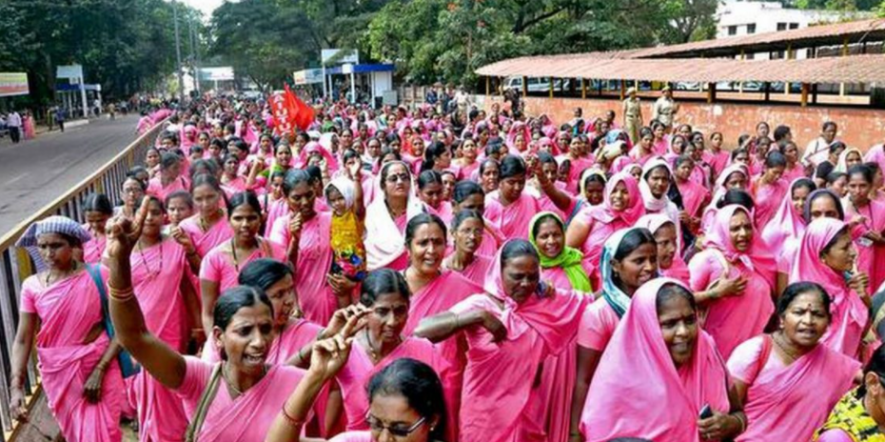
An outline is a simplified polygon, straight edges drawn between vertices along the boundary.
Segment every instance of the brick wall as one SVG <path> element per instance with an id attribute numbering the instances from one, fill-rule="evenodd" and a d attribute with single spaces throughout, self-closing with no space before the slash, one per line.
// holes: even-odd
<path id="1" fill-rule="evenodd" d="M 838 137 L 851 147 L 857 147 L 865 151 L 871 146 L 885 141 L 885 110 L 862 108 L 811 106 L 804 108 L 797 105 L 787 105 L 722 103 L 710 104 L 696 101 L 680 102 L 680 110 L 676 118 L 677 123 L 686 123 L 708 135 L 715 130 L 724 133 L 726 148 L 736 147 L 738 137 L 743 133 L 754 134 L 756 123 L 767 120 L 773 131 L 778 124 L 785 124 L 791 127 L 794 139 L 801 148 L 819 135 L 822 123 L 829 120 L 834 121 L 839 125 Z M 611 99 L 596 99 L 525 97 L 526 108 L 529 115 L 539 115 L 545 113 L 558 125 L 571 120 L 575 107 L 582 107 L 585 119 L 603 115 L 607 110 L 615 110 L 619 122 L 622 117 L 621 102 Z M 501 96 L 479 96 L 477 101 L 487 111 L 493 102 L 502 102 Z M 643 99 L 642 113 L 646 122 L 651 118 L 653 99 Z"/>

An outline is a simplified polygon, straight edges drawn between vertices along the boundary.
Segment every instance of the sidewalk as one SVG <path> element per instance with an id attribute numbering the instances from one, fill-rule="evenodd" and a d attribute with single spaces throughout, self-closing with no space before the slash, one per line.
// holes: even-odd
<path id="1" fill-rule="evenodd" d="M 93 117 L 86 119 L 81 118 L 68 121 L 65 122 L 65 128 L 66 130 L 89 124 L 92 121 L 101 118 L 107 118 L 106 114 L 99 117 Z M 52 131 L 50 131 L 48 125 L 38 124 L 35 127 L 35 139 L 39 139 L 43 135 L 51 133 L 61 133 L 58 125 L 54 125 Z M 0 137 L 0 145 L 13 145 L 11 138 L 7 135 Z M 24 139 L 22 134 L 22 138 L 19 144 L 26 143 L 34 140 L 30 139 Z"/>

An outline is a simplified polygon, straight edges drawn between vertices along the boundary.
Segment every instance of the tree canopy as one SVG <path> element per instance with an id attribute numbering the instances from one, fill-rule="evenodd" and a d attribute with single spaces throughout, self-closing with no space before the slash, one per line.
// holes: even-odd
<path id="1" fill-rule="evenodd" d="M 75 63 L 83 64 L 86 82 L 101 84 L 104 97 L 126 98 L 136 92 L 154 89 L 167 75 L 175 71 L 174 26 L 172 4 L 162 0 L 70 0 L 48 1 L 0 0 L 0 54 L 0 71 L 28 71 L 32 95 L 27 98 L 32 104 L 43 105 L 51 102 L 54 88 L 56 66 Z M 187 20 L 195 22 L 200 29 L 198 12 L 178 2 L 183 55 L 189 47 Z"/>

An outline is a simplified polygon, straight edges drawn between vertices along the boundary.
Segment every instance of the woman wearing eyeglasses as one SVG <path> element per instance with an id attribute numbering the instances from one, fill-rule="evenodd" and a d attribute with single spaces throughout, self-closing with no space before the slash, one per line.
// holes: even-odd
<path id="1" fill-rule="evenodd" d="M 369 271 L 385 267 L 398 271 L 404 270 L 410 265 L 405 245 L 405 231 L 408 221 L 424 209 L 412 190 L 412 177 L 408 165 L 400 161 L 392 161 L 383 165 L 380 171 L 380 185 L 381 191 L 368 207 L 366 214 L 366 237 L 367 263 Z"/>
<path id="2" fill-rule="evenodd" d="M 395 361 L 372 376 L 368 384 L 369 409 L 365 416 L 365 420 L 370 430 L 344 433 L 332 438 L 330 442 L 377 442 L 395 440 L 399 442 L 436 442 L 451 441 L 445 437 L 446 429 L 446 407 L 442 385 L 438 376 L 431 367 L 419 361 L 407 357 Z M 265 442 L 290 442 L 299 440 L 299 435 L 288 423 L 283 413 L 290 414 L 294 411 L 308 408 L 310 404 L 308 398 L 292 394 L 268 433 Z"/>

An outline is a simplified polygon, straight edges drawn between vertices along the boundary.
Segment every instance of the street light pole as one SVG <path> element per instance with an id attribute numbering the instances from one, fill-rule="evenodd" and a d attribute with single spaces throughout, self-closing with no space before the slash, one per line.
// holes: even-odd
<path id="1" fill-rule="evenodd" d="M 177 74 L 179 86 L 179 105 L 184 105 L 184 87 L 182 70 L 180 41 L 179 30 L 177 6 L 177 1 L 172 0 L 174 24 L 177 61 Z"/>
<path id="2" fill-rule="evenodd" d="M 194 90 L 198 93 L 200 92 L 199 79 L 199 59 L 197 43 L 198 43 L 197 34 L 195 29 L 193 20 L 188 20 L 189 25 L 191 48 L 191 57 L 193 68 L 193 76 Z"/>

